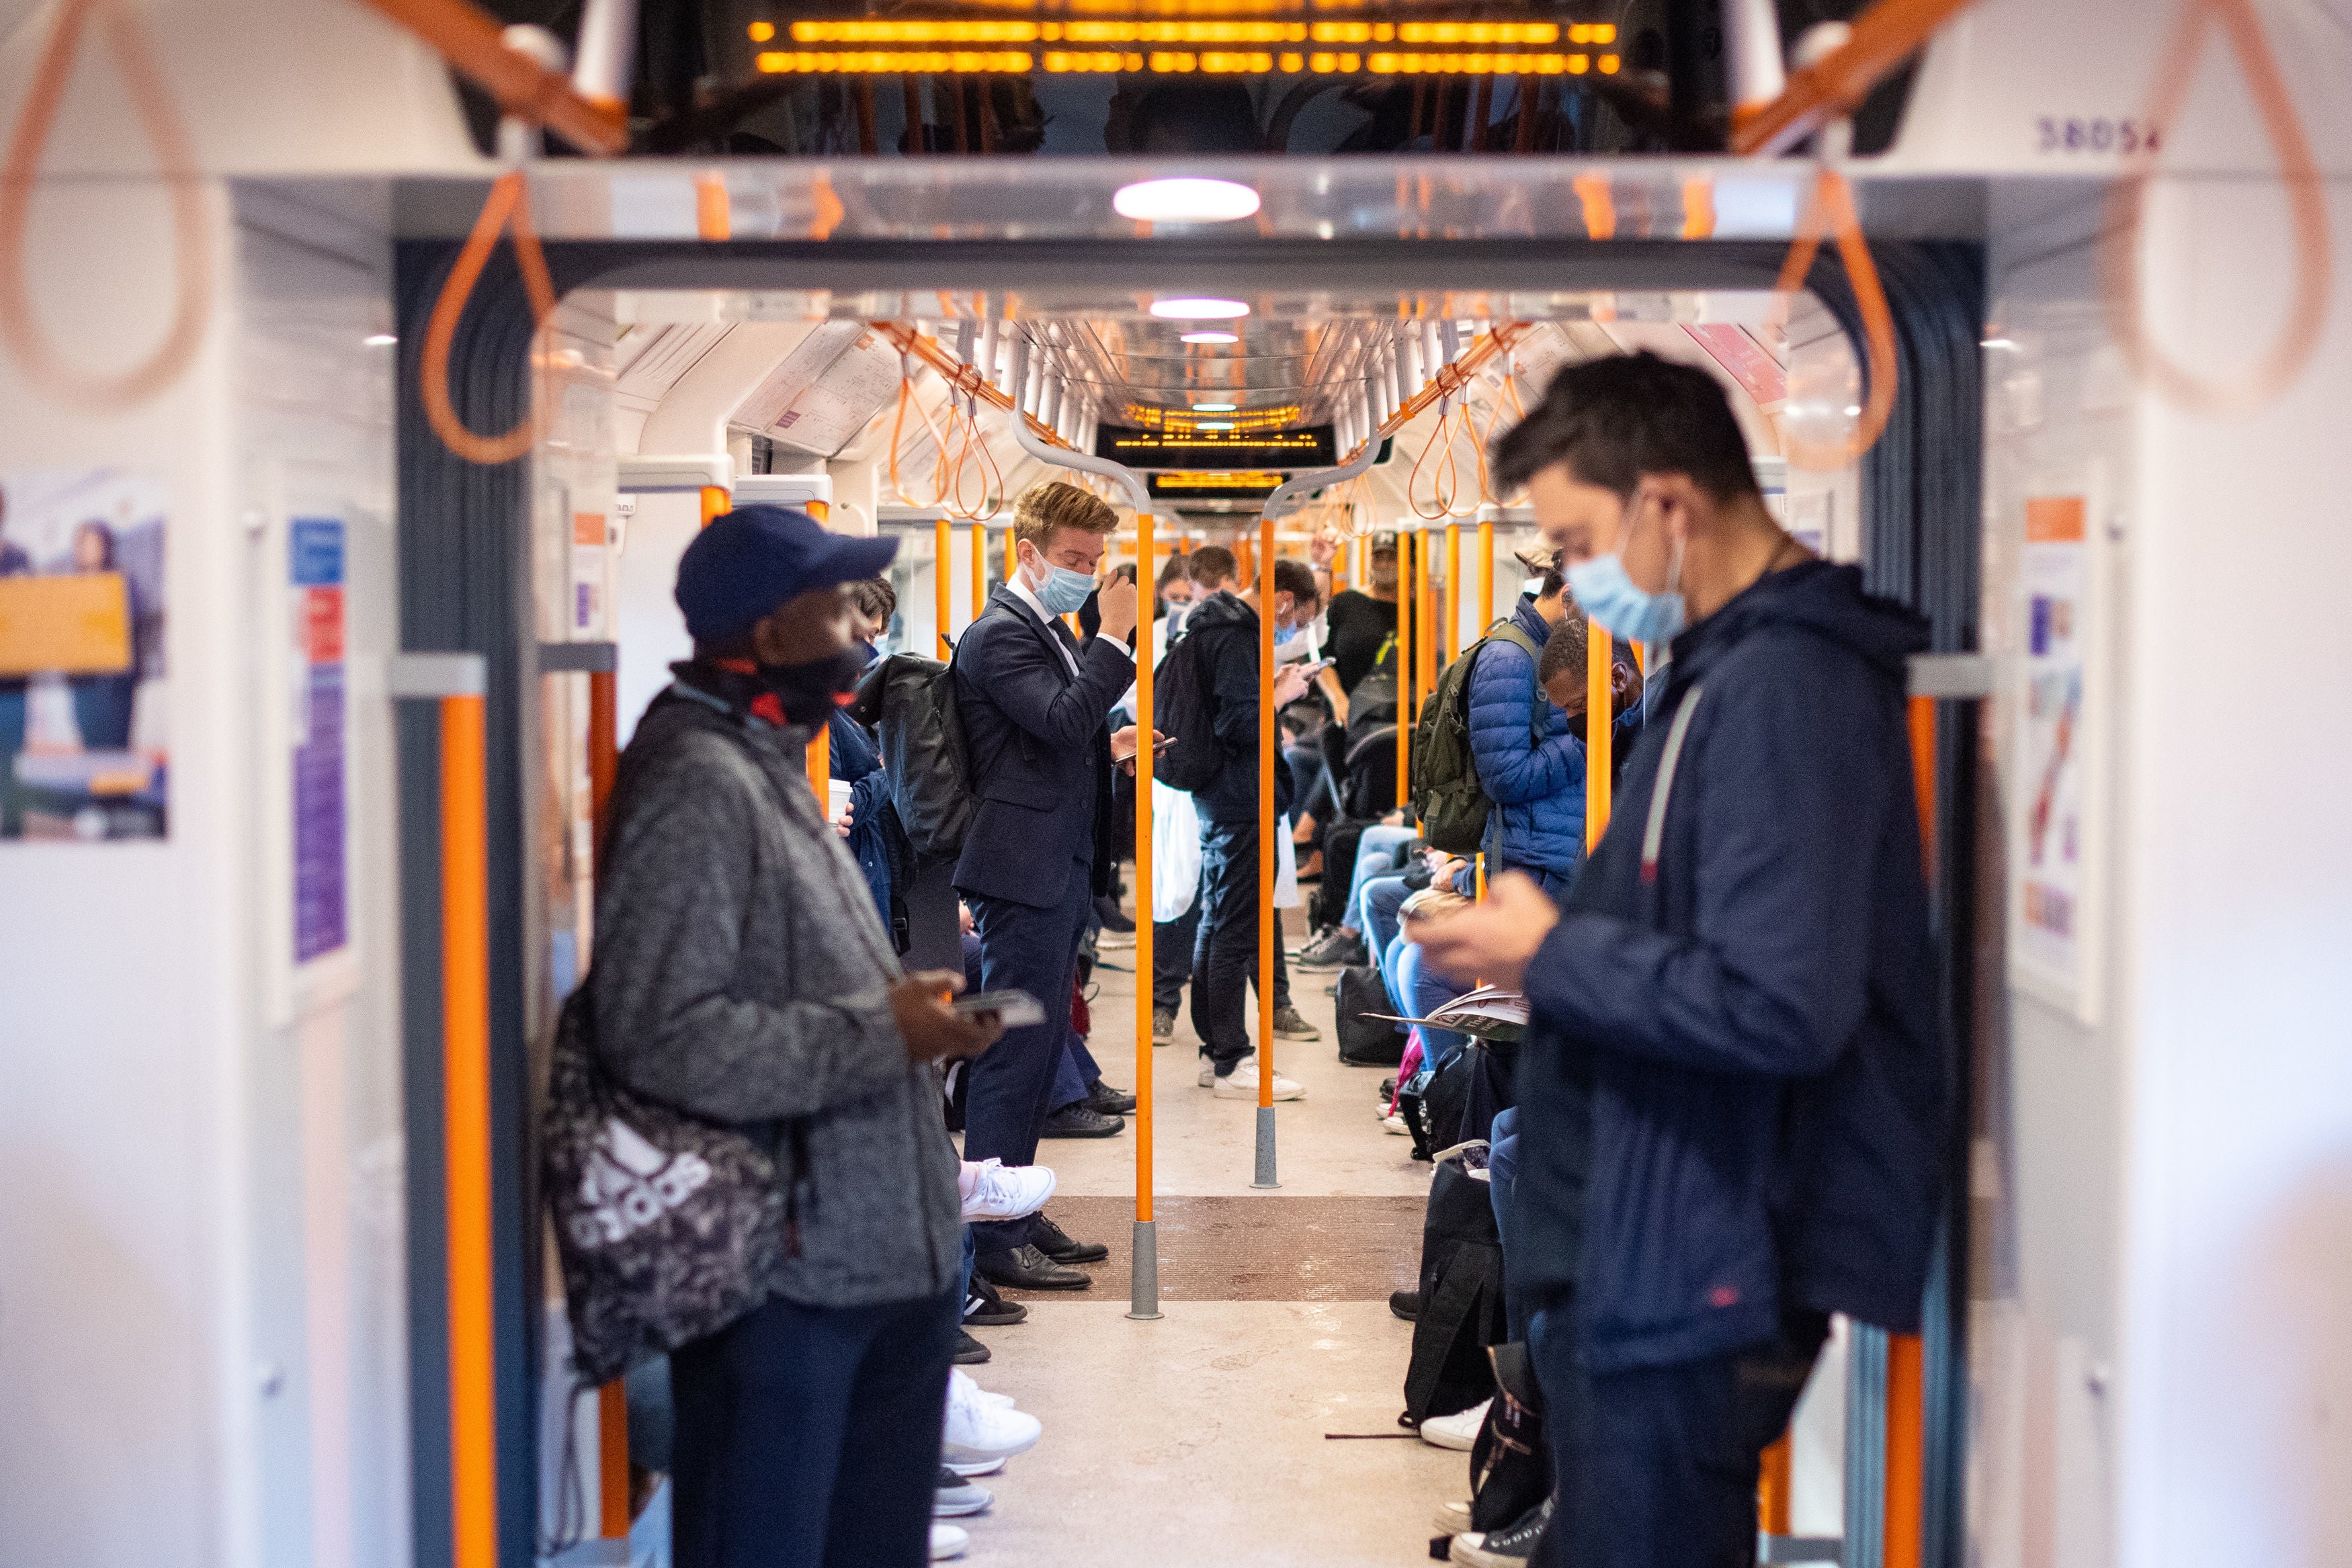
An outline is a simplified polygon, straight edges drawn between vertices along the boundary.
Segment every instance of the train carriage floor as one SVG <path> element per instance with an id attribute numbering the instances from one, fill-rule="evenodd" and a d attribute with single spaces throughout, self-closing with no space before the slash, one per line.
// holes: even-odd
<path id="1" fill-rule="evenodd" d="M 1139 1568 L 1215 1562 L 1305 1568 L 1384 1568 L 1427 1562 L 1432 1516 L 1442 1500 L 1467 1496 L 1466 1456 L 1429 1447 L 1396 1425 L 1412 1326 L 1391 1314 L 1389 1292 L 1413 1287 L 1429 1167 L 1410 1160 L 1408 1140 L 1384 1133 L 1372 1113 L 1383 1070 L 1344 1066 L 1337 1060 L 1329 974 L 1291 969 L 1295 1005 L 1323 1032 L 1320 1041 L 1276 1041 L 1274 1061 L 1307 1096 L 1277 1107 L 1280 1190 L 1252 1191 L 1255 1103 L 1214 1097 L 1198 1085 L 1198 1040 L 1185 1018 L 1173 1045 L 1155 1050 L 1157 1227 L 1163 1320 L 1146 1323 L 1128 1320 L 1136 1128 L 1111 1139 L 1048 1141 L 1039 1155 L 1061 1178 L 1050 1212 L 1070 1233 L 1113 1248 L 1086 1292 L 1019 1292 L 1031 1315 L 1018 1326 L 976 1330 L 993 1359 L 971 1370 L 984 1387 L 1012 1395 L 1045 1426 L 1040 1446 L 984 1482 L 997 1496 L 991 1513 L 970 1521 L 971 1568 L 1116 1563 Z M 1134 1077 L 1134 948 L 1106 949 L 1092 1007 L 1092 1048 L 1110 1082 L 1128 1087 Z"/>

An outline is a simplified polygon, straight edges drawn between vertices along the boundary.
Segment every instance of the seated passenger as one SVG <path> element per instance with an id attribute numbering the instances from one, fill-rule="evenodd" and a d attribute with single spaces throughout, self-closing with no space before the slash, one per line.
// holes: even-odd
<path id="1" fill-rule="evenodd" d="M 950 972 L 902 975 L 862 877 L 809 789 L 803 745 L 863 665 L 852 644 L 860 623 L 845 584 L 881 570 L 896 544 L 829 534 L 803 514 L 753 505 L 716 518 L 685 550 L 676 590 L 696 652 L 646 710 L 620 761 L 603 849 L 592 987 L 598 1062 L 632 1092 L 717 1123 L 792 1129 L 793 1243 L 775 1262 L 765 1303 L 670 1356 L 676 1406 L 674 1542 L 681 1568 L 739 1563 L 743 1541 L 759 1541 L 771 1562 L 881 1563 L 908 1568 L 926 1561 L 958 1304 L 958 1156 L 940 1123 L 933 1061 L 977 1056 L 995 1037 L 994 1025 L 958 1018 L 940 999 L 963 982 Z"/>
<path id="2" fill-rule="evenodd" d="M 1524 869 L 1554 896 L 1564 894 L 1583 857 L 1585 754 L 1582 736 L 1569 719 L 1585 706 L 1583 686 L 1586 639 L 1581 616 L 1565 602 L 1562 580 L 1556 570 L 1546 573 L 1533 596 L 1522 596 L 1507 626 L 1516 636 L 1490 635 L 1477 649 L 1468 691 L 1468 724 L 1477 779 L 1491 805 L 1483 846 L 1490 877 L 1508 869 Z M 1573 686 L 1572 706 L 1558 700 L 1538 668 L 1573 674 L 1559 689 Z"/>

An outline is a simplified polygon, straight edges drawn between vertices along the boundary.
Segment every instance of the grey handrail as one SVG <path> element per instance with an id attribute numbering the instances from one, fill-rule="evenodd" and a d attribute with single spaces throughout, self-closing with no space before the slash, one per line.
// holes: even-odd
<path id="1" fill-rule="evenodd" d="M 1374 463 L 1381 445 L 1377 430 L 1364 444 L 1357 456 L 1337 466 L 1297 475 L 1283 482 L 1268 496 L 1261 509 L 1261 516 L 1271 518 L 1283 517 L 1301 507 L 1311 492 L 1359 476 Z"/>
<path id="2" fill-rule="evenodd" d="M 1111 478 L 1126 490 L 1131 507 L 1139 513 L 1156 512 L 1146 481 L 1132 470 L 1118 463 L 1069 448 L 1052 445 L 1038 438 L 1030 428 L 1024 412 L 1015 406 L 1011 423 L 1018 444 L 1024 452 L 1042 462 Z M 1024 334 L 1013 340 L 1010 381 L 1016 392 L 1025 385 L 1030 344 Z"/>

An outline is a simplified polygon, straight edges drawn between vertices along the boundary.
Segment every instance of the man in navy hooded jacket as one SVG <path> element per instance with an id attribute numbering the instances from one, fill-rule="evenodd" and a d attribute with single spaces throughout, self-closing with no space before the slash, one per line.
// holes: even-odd
<path id="1" fill-rule="evenodd" d="M 1520 1150 L 1507 1269 L 1535 1304 L 1528 1337 L 1548 1398 L 1567 1409 L 1555 1529 L 1563 1559 L 1584 1568 L 1728 1568 L 1753 1563 L 1759 1456 L 1785 1426 L 1835 1311 L 1898 1332 L 1917 1326 L 1950 1105 L 1905 714 L 1906 659 L 1927 641 L 1915 615 L 1864 593 L 1858 570 L 1817 560 L 1770 518 L 1726 395 L 1705 372 L 1640 354 L 1570 366 L 1496 449 L 1496 473 L 1524 484 L 1580 603 L 1616 635 L 1673 647 L 1665 685 L 1624 770 L 1609 830 L 1560 905 L 1521 875 L 1498 878 L 1488 901 L 1427 933 L 1427 958 L 1454 973 L 1525 988 L 1535 1016 L 1518 1074 Z"/>

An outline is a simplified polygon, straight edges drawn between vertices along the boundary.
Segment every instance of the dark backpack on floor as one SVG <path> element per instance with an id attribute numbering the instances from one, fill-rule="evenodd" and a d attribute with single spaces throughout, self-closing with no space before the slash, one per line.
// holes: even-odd
<path id="1" fill-rule="evenodd" d="M 1439 1162 L 1433 1176 L 1425 1220 L 1420 1281 L 1421 1304 L 1404 1385 L 1405 1409 L 1399 1424 L 1417 1429 L 1425 1419 L 1470 1408 L 1494 1393 L 1496 1383 L 1486 1348 L 1507 1338 L 1500 1238 L 1493 1212 L 1489 1182 L 1471 1174 L 1459 1158 Z"/>
<path id="2" fill-rule="evenodd" d="M 1153 758 L 1153 779 L 1177 789 L 1195 794 L 1214 785 L 1224 765 L 1224 750 L 1214 731 L 1216 710 L 1214 695 L 1204 677 L 1196 639 L 1181 636 L 1162 658 L 1153 675 L 1153 728 L 1173 738 L 1171 747 Z"/>
<path id="3" fill-rule="evenodd" d="M 877 732 L 882 761 L 890 785 L 892 807 L 909 846 L 921 860 L 935 862 L 957 856 L 975 811 L 965 738 L 958 709 L 952 664 L 911 654 L 894 654 L 877 663 L 861 680 L 848 711 L 854 719 Z"/>
<path id="4" fill-rule="evenodd" d="M 1364 1015 L 1390 1010 L 1391 1002 L 1375 969 L 1370 966 L 1356 966 L 1341 969 L 1337 983 L 1336 1018 L 1339 1058 L 1344 1064 L 1397 1066 L 1402 1062 L 1408 1040 L 1404 1030 L 1387 1019 Z"/>
<path id="5" fill-rule="evenodd" d="M 1473 1448 L 1470 1467 L 1473 1492 L 1469 1529 L 1489 1532 L 1509 1527 L 1551 1495 L 1556 1474 L 1545 1433 L 1544 1403 L 1525 1343 L 1490 1345 L 1487 1353 L 1497 1392 Z"/>

